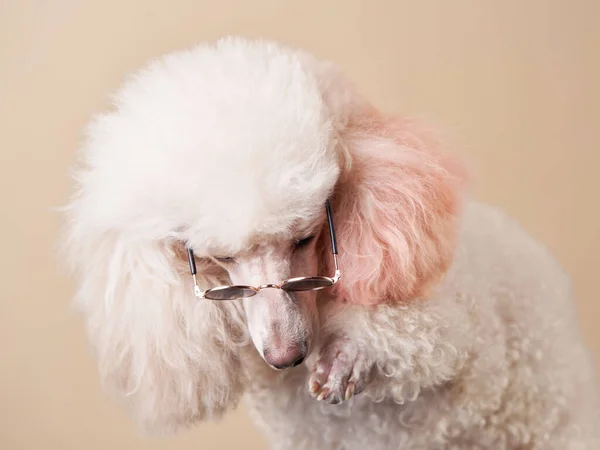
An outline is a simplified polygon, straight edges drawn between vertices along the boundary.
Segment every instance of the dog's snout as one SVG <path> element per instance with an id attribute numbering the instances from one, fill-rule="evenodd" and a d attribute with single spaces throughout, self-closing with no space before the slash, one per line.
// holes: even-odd
<path id="1" fill-rule="evenodd" d="M 277 369 L 286 369 L 300 365 L 305 359 L 307 351 L 307 345 L 304 343 L 301 344 L 283 348 L 266 348 L 264 351 L 264 359 L 269 365 Z"/>
<path id="2" fill-rule="evenodd" d="M 265 289 L 253 298 L 244 301 L 244 306 L 248 322 L 248 326 L 255 348 L 269 366 L 275 369 L 286 369 L 300 365 L 309 354 L 314 333 L 316 317 L 314 298 L 312 303 L 298 300 L 295 294 L 273 289 Z M 264 279 L 275 279 L 284 277 L 289 274 L 275 274 Z"/>

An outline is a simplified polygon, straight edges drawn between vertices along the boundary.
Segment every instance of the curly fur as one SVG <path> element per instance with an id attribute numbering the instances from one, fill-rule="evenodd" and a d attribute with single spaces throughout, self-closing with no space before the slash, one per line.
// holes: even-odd
<path id="1" fill-rule="evenodd" d="M 421 295 L 427 286 L 441 277 L 451 259 L 457 226 L 456 221 L 460 206 L 461 172 L 457 171 L 458 164 L 437 152 L 435 147 L 419 138 L 417 125 L 406 120 L 382 118 L 372 115 L 357 123 L 349 124 L 343 138 L 349 154 L 350 167 L 347 174 L 342 175 L 336 197 L 336 222 L 342 224 L 340 235 L 341 260 L 345 275 L 339 290 L 339 298 L 351 303 L 371 305 L 387 301 L 407 301 Z"/>
<path id="2" fill-rule="evenodd" d="M 364 99 L 332 64 L 272 42 L 229 38 L 158 58 L 128 80 L 115 97 L 114 109 L 93 119 L 75 175 L 76 191 L 66 210 L 67 222 L 62 243 L 78 281 L 75 303 L 82 312 L 105 389 L 125 404 L 138 424 L 149 433 L 173 432 L 201 421 L 218 419 L 245 399 L 256 422 L 278 449 L 436 449 L 467 448 L 600 449 L 597 427 L 600 407 L 594 366 L 580 334 L 567 275 L 545 249 L 501 211 L 465 197 L 466 173 L 458 159 L 445 154 L 431 132 L 410 119 L 384 116 Z M 291 295 L 272 290 L 243 301 L 213 302 L 195 299 L 185 259 L 185 244 L 195 248 L 201 289 L 228 283 L 261 284 L 299 275 L 331 274 L 333 269 L 322 208 L 327 199 L 331 199 L 339 242 L 342 279 L 335 289 Z M 346 359 L 330 361 L 329 388 L 348 382 L 348 369 L 365 390 L 343 401 L 332 393 L 325 402 L 314 399 L 322 387 L 311 381 L 331 348 Z M 273 355 L 288 360 L 301 351 L 305 363 L 282 371 L 272 370 Z M 316 231 L 317 238 L 304 249 L 295 249 L 294 243 Z M 235 263 L 223 263 L 214 258 L 235 255 Z"/>

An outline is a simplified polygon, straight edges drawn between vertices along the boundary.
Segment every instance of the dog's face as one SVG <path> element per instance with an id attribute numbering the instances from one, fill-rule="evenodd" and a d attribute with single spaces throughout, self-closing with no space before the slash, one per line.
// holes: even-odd
<path id="1" fill-rule="evenodd" d="M 299 365 L 307 355 L 313 342 L 318 318 L 316 310 L 316 291 L 290 292 L 275 288 L 262 290 L 256 295 L 243 300 L 250 335 L 256 349 L 268 364 L 278 370 Z M 319 231 L 323 224 L 322 217 L 305 220 L 304 226 L 296 226 L 288 236 L 267 239 L 251 248 L 229 257 L 219 257 L 218 262 L 226 269 L 233 284 L 258 286 L 268 284 L 278 284 L 286 278 L 319 275 L 320 266 L 317 255 L 317 244 Z"/>
<path id="2" fill-rule="evenodd" d="M 318 320 L 316 303 L 317 291 L 286 291 L 276 286 L 293 277 L 332 276 L 328 271 L 331 265 L 321 262 L 323 241 L 320 237 L 325 234 L 326 215 L 323 200 L 315 203 L 317 212 L 313 214 L 306 209 L 304 217 L 296 219 L 274 233 L 257 232 L 253 229 L 238 246 L 232 247 L 227 242 L 203 249 L 200 244 L 196 247 L 205 261 L 219 266 L 227 273 L 227 277 L 221 277 L 229 285 L 259 286 L 274 285 L 262 289 L 253 296 L 241 300 L 244 309 L 250 336 L 257 351 L 270 366 L 276 369 L 283 369 L 300 365 L 309 352 L 313 343 Z M 297 205 L 304 203 L 311 205 L 315 202 L 299 196 Z M 193 247 L 194 240 L 192 234 L 185 239 L 188 245 Z M 264 213 L 267 222 L 277 222 L 276 218 Z M 216 232 L 210 242 L 220 241 Z M 286 216 L 281 215 L 279 222 Z M 329 253 L 330 259 L 334 256 Z"/>
<path id="3" fill-rule="evenodd" d="M 184 240 L 205 259 L 219 266 L 227 272 L 227 284 L 251 286 L 279 285 L 284 281 L 294 277 L 333 276 L 328 271 L 331 264 L 323 263 L 320 259 L 325 252 L 321 249 L 326 221 L 325 204 L 326 197 L 317 195 L 317 201 L 300 196 L 288 213 L 281 212 L 274 216 L 264 211 L 264 222 L 277 224 L 271 233 L 265 231 L 269 227 L 263 224 L 258 230 L 248 227 L 249 233 L 234 246 L 229 242 L 221 240 L 217 231 L 200 234 L 199 245 L 194 246 L 196 232 L 187 236 Z M 316 300 L 318 291 L 289 292 L 274 286 L 262 289 L 255 295 L 241 300 L 246 317 L 248 329 L 255 348 L 267 363 L 275 369 L 283 369 L 300 365 L 312 347 L 318 320 Z M 207 236 L 214 245 L 202 248 Z M 299 209 L 304 211 L 304 217 L 296 217 Z M 224 212 L 227 221 L 232 219 Z M 289 222 L 288 216 L 296 218 Z"/>

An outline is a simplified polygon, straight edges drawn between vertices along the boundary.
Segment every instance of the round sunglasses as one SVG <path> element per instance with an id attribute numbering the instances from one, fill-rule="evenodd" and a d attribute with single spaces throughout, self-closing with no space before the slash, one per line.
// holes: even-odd
<path id="1" fill-rule="evenodd" d="M 289 292 L 312 291 L 324 289 L 335 285 L 341 277 L 341 273 L 338 264 L 338 253 L 337 244 L 330 203 L 326 201 L 326 208 L 335 272 L 332 277 L 322 276 L 296 277 L 285 280 L 277 284 L 266 284 L 258 286 L 240 285 L 227 285 L 215 287 L 202 291 L 198 285 L 196 275 L 197 275 L 194 254 L 191 248 L 187 246 L 187 252 L 189 265 L 194 284 L 194 293 L 196 297 L 203 299 L 215 300 L 219 301 L 224 300 L 236 300 L 251 297 L 257 294 L 264 289 L 281 289 Z"/>

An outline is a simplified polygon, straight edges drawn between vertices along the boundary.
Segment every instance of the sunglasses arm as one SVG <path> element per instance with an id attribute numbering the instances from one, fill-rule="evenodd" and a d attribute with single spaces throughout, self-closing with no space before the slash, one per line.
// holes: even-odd
<path id="1" fill-rule="evenodd" d="M 335 273 L 333 279 L 334 284 L 338 282 L 341 277 L 341 272 L 339 268 L 338 261 L 338 255 L 337 240 L 332 216 L 333 216 L 331 207 L 329 199 L 326 203 L 326 209 L 328 220 L 329 230 L 331 242 L 332 251 L 334 260 L 335 269 Z"/>
<path id="2" fill-rule="evenodd" d="M 338 261 L 337 254 L 334 254 L 333 257 L 334 259 L 335 271 L 334 275 L 332 279 L 335 285 L 340 279 L 341 277 L 341 272 L 338 265 Z"/>
<path id="3" fill-rule="evenodd" d="M 337 240 L 335 230 L 333 223 L 333 216 L 331 207 L 329 199 L 326 203 L 326 209 L 328 220 L 329 230 L 331 242 L 332 250 L 334 256 L 337 256 L 338 252 L 337 244 Z M 336 266 L 337 268 L 337 263 Z"/>
<path id="4" fill-rule="evenodd" d="M 187 247 L 187 253 L 190 270 L 193 278 L 194 284 L 194 293 L 196 297 L 200 298 L 204 298 L 203 294 L 200 289 L 197 283 L 197 278 L 196 276 L 197 272 L 194 255 L 193 250 L 189 247 Z"/>

